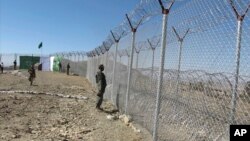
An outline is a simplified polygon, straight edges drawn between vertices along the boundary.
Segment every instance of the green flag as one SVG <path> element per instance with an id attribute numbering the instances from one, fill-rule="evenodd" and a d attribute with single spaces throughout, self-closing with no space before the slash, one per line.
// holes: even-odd
<path id="1" fill-rule="evenodd" d="M 41 42 L 38 47 L 39 50 L 42 46 L 42 42 Z"/>

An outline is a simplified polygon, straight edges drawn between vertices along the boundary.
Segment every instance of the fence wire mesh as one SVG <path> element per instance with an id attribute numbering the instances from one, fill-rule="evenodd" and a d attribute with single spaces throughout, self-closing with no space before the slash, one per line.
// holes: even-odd
<path id="1" fill-rule="evenodd" d="M 134 120 L 149 130 L 152 134 L 158 136 L 153 140 L 229 140 L 229 125 L 234 124 L 250 124 L 250 35 L 250 12 L 248 12 L 250 0 L 191 0 L 187 1 L 173 0 L 141 0 L 134 10 L 128 13 L 120 25 L 114 28 L 102 44 L 90 52 L 76 52 L 56 53 L 50 56 L 62 57 L 62 72 L 66 71 L 66 65 L 69 63 L 71 67 L 69 72 L 87 77 L 95 88 L 96 84 L 95 76 L 100 64 L 105 65 L 105 73 L 107 81 L 107 87 L 104 96 L 109 100 L 121 111 L 132 116 Z M 19 58 L 20 54 L 0 54 L 0 62 L 4 62 L 4 67 L 12 69 L 14 59 L 19 63 Z M 163 45 L 162 30 L 164 13 L 167 25 L 166 32 L 166 49 L 163 56 L 161 53 Z M 161 73 L 160 68 L 163 67 L 163 76 L 159 77 Z M 157 97 L 157 92 L 160 92 L 159 99 Z M 132 42 L 133 38 L 135 41 L 134 45 Z M 156 112 L 158 108 L 160 112 Z"/>
<path id="2" fill-rule="evenodd" d="M 67 70 L 67 64 L 71 65 L 70 66 L 69 72 L 74 75 L 84 76 L 88 76 L 87 73 L 87 63 L 90 63 L 87 60 L 87 56 L 85 52 L 81 51 L 75 51 L 71 52 L 60 52 L 52 54 L 49 55 L 57 58 L 61 58 L 59 59 L 62 65 L 62 70 L 61 70 L 64 74 Z"/>
<path id="3" fill-rule="evenodd" d="M 38 57 L 40 58 L 40 62 L 37 63 L 44 65 L 46 69 L 41 69 L 45 71 L 49 71 L 53 70 L 53 65 L 57 65 L 59 64 L 52 63 L 50 59 L 52 58 L 50 57 L 58 57 L 61 62 L 62 66 L 62 72 L 66 72 L 68 62 L 70 65 L 70 73 L 75 75 L 86 76 L 87 70 L 87 56 L 85 52 L 64 52 L 62 53 L 56 53 L 48 55 L 28 54 L 17 54 L 19 53 L 11 54 L 0 54 L 0 62 L 4 64 L 4 70 L 13 70 L 14 68 L 14 61 L 16 60 L 17 65 L 17 69 L 19 69 L 20 63 L 20 57 L 27 56 L 32 57 Z M 32 64 L 33 63 L 29 62 L 30 64 L 27 66 L 31 66 Z M 31 60 L 22 60 L 24 61 L 33 61 Z M 28 62 L 22 62 L 22 63 L 26 64 Z"/>
<path id="4" fill-rule="evenodd" d="M 4 70 L 13 70 L 14 68 L 14 62 L 15 60 L 17 64 L 17 68 L 15 69 L 19 69 L 20 63 L 20 56 L 27 56 L 40 57 L 40 55 L 36 54 L 27 54 L 11 53 L 1 53 L 0 56 L 0 63 L 3 63 Z M 47 55 L 44 55 L 44 57 L 47 57 Z M 48 62 L 43 62 L 46 63 Z M 30 64 L 31 66 L 31 63 Z"/>
<path id="5" fill-rule="evenodd" d="M 157 136 L 159 140 L 229 140 L 228 130 L 230 124 L 250 124 L 250 66 L 249 62 L 250 58 L 250 27 L 250 12 L 247 12 L 250 2 L 249 0 L 208 0 L 191 0 L 189 1 L 176 1 L 169 13 L 167 23 L 167 44 L 164 61 L 164 66 L 163 79 L 160 98 L 161 106 L 157 121 L 159 120 Z M 135 32 L 135 45 L 132 64 L 131 84 L 128 101 L 127 114 L 131 115 L 136 121 L 153 133 L 154 119 L 156 101 L 157 83 L 159 74 L 160 62 L 162 21 L 161 8 L 158 1 L 150 0 L 143 0 L 133 11 L 128 14 L 129 23 L 126 18 L 114 31 L 118 35 L 125 33 L 118 43 L 117 60 L 114 60 L 115 53 L 115 41 L 109 36 L 107 40 L 111 42 L 110 50 L 106 50 L 104 54 L 93 52 L 88 54 L 88 71 L 87 76 L 94 86 L 95 84 L 94 76 L 97 70 L 97 66 L 101 63 L 105 65 L 105 72 L 108 82 L 108 86 L 104 96 L 110 100 L 122 111 L 126 111 L 126 90 L 128 86 L 128 77 L 130 55 L 132 38 L 130 26 L 134 27 L 139 24 L 138 28 Z M 172 1 L 162 1 L 164 7 L 168 7 Z M 115 62 L 116 70 L 114 75 L 113 67 Z M 242 15 L 245 19 L 241 19 Z"/>

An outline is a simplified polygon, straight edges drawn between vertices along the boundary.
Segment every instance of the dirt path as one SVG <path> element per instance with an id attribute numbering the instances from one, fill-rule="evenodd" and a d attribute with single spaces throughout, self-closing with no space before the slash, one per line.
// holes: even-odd
<path id="1" fill-rule="evenodd" d="M 61 98 L 63 97 L 44 95 L 36 95 L 21 93 L 0 93 L 0 140 L 12 140 L 25 141 L 29 140 L 40 141 L 59 141 L 57 140 L 66 141 L 135 141 L 151 141 L 151 135 L 145 130 L 137 125 L 137 126 L 141 131 L 139 134 L 119 120 L 109 120 L 105 117 L 114 110 L 114 109 L 110 103 L 106 102 L 103 105 L 105 112 L 100 112 L 95 109 L 95 91 L 85 78 L 76 76 L 67 76 L 64 74 L 48 72 L 37 72 L 37 77 L 34 83 L 36 86 L 29 86 L 29 83 L 27 79 L 27 73 L 13 72 L 12 73 L 2 74 L 0 76 L 0 91 L 15 91 L 13 90 L 29 91 L 77 96 L 80 95 L 88 98 L 89 99 Z M 120 113 L 111 113 L 117 115 Z"/>

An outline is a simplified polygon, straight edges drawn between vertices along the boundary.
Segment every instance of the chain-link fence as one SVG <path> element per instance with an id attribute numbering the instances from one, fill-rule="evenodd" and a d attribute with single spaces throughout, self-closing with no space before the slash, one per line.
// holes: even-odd
<path id="1" fill-rule="evenodd" d="M 75 51 L 71 52 L 63 52 L 51 54 L 50 56 L 54 56 L 55 57 L 60 59 L 58 59 L 62 66 L 62 72 L 66 72 L 67 71 L 67 67 L 68 63 L 70 67 L 68 72 L 74 75 L 86 76 L 87 70 L 87 62 L 86 53 L 82 51 Z"/>
<path id="2" fill-rule="evenodd" d="M 234 124 L 250 124 L 250 17 L 248 10 L 250 7 L 250 0 L 191 0 L 187 1 L 173 0 L 141 0 L 134 10 L 127 14 L 123 21 L 120 25 L 113 29 L 105 41 L 100 46 L 89 52 L 76 52 L 56 53 L 49 56 L 60 58 L 62 65 L 62 72 L 66 71 L 67 64 L 70 64 L 70 72 L 76 75 L 86 76 L 93 85 L 96 86 L 95 76 L 98 69 L 98 64 L 104 64 L 107 83 L 107 87 L 105 93 L 105 98 L 111 101 L 121 111 L 132 116 L 134 120 L 146 128 L 152 133 L 154 141 L 161 140 L 229 140 L 229 125 Z M 13 69 L 13 63 L 15 59 L 20 65 L 20 56 L 32 56 L 21 54 L 0 54 L 0 62 L 3 62 L 5 69 Z"/>
<path id="3" fill-rule="evenodd" d="M 19 63 L 19 59 L 18 54 L 0 54 L 0 63 L 3 63 L 4 68 L 9 69 L 14 69 L 14 62 L 16 59 Z"/>
<path id="4" fill-rule="evenodd" d="M 250 1 L 248 0 L 241 1 L 225 0 L 208 0 L 170 1 L 142 0 L 140 4 L 131 12 L 127 14 L 122 24 L 113 29 L 111 33 L 101 46 L 87 53 L 88 58 L 87 77 L 93 85 L 96 85 L 95 76 L 99 64 L 104 64 L 108 85 L 105 93 L 105 97 L 110 100 L 123 112 L 130 115 L 139 123 L 148 129 L 152 133 L 154 140 L 229 140 L 229 124 L 250 124 L 250 42 L 250 12 L 248 12 Z"/>
<path id="5" fill-rule="evenodd" d="M 58 64 L 60 61 L 62 65 L 62 70 L 60 70 L 64 73 L 66 73 L 67 67 L 68 62 L 70 66 L 69 72 L 74 75 L 86 76 L 87 68 L 87 59 L 86 54 L 87 53 L 78 51 L 79 52 L 74 51 L 76 52 L 70 52 L 56 53 L 48 55 L 42 55 L 32 54 L 17 54 L 19 53 L 13 54 L 0 54 L 0 63 L 3 63 L 4 69 L 5 70 L 13 70 L 14 68 L 14 61 L 16 61 L 16 65 L 17 65 L 16 69 L 23 69 L 21 68 L 23 67 L 20 68 L 21 62 L 26 66 L 27 65 L 26 69 L 35 63 L 40 64 L 42 64 L 42 70 L 45 71 L 59 71 L 58 69 L 54 69 L 59 67 Z M 22 56 L 23 57 L 27 57 L 28 58 L 21 61 Z M 38 61 L 34 59 L 39 57 Z"/>
<path id="6" fill-rule="evenodd" d="M 30 56 L 32 59 L 32 55 L 35 58 L 36 57 L 40 57 L 40 55 L 34 54 L 25 54 L 13 53 L 5 54 L 1 53 L 0 56 L 0 63 L 3 63 L 4 70 L 14 70 L 14 62 L 16 62 L 16 69 L 19 69 L 20 65 L 20 57 L 26 56 Z M 25 63 L 29 66 L 33 65 L 32 64 L 32 60 L 31 58 L 30 62 L 23 62 Z M 33 60 L 35 64 L 36 62 L 36 61 L 34 58 L 34 60 Z M 45 57 L 49 57 L 47 56 L 42 56 Z M 48 62 L 43 62 L 46 63 Z M 27 59 L 26 61 L 28 61 Z"/>

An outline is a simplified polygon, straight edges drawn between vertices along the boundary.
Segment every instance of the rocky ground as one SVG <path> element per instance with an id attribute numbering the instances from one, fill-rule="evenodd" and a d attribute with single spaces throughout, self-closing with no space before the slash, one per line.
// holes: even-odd
<path id="1" fill-rule="evenodd" d="M 5 74 L 0 74 L 0 141 L 6 141 L 10 140 L 17 141 L 47 141 L 99 141 L 148 141 L 152 140 L 151 135 L 144 129 L 132 122 L 133 123 L 126 124 L 119 119 L 118 118 L 120 113 L 116 111 L 114 107 L 106 100 L 103 104 L 104 111 L 99 111 L 95 109 L 95 90 L 89 83 L 86 78 L 77 76 L 69 76 L 60 73 L 46 72 L 37 72 L 37 78 L 35 79 L 34 86 L 30 86 L 27 77 L 28 75 L 26 71 L 14 71 L 10 72 L 5 72 Z"/>

